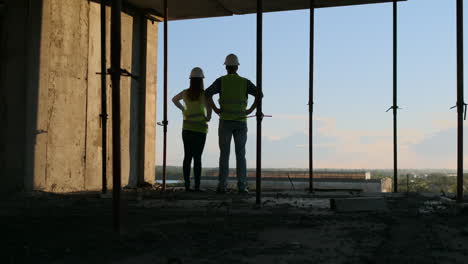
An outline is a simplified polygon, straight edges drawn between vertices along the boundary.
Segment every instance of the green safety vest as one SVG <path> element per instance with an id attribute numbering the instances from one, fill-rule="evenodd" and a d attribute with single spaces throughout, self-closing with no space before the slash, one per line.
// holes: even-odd
<path id="1" fill-rule="evenodd" d="M 208 125 L 206 119 L 206 111 L 204 101 L 204 95 L 202 94 L 197 100 L 191 101 L 188 96 L 187 91 L 185 91 L 182 96 L 186 109 L 183 113 L 184 117 L 183 126 L 183 130 L 187 130 L 204 133 L 208 133 Z"/>
<path id="2" fill-rule="evenodd" d="M 247 95 L 247 79 L 243 78 L 236 74 L 229 74 L 221 77 L 221 92 L 219 101 L 221 108 L 221 114 L 220 118 L 223 120 L 230 120 L 241 121 L 246 122 L 246 112 L 248 100 Z"/>

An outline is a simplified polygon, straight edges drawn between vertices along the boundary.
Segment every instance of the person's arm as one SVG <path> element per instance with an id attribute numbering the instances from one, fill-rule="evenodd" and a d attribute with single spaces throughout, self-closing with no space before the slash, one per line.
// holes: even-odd
<path id="1" fill-rule="evenodd" d="M 253 96 L 255 99 L 253 103 L 250 108 L 247 109 L 246 114 L 248 115 L 252 113 L 256 108 L 258 104 L 258 99 L 257 88 L 249 79 L 247 82 L 247 93 Z M 263 93 L 259 96 L 263 97 Z"/>
<path id="2" fill-rule="evenodd" d="M 183 99 L 183 92 L 185 91 L 183 91 L 173 97 L 172 100 L 172 101 L 175 105 L 178 108 L 183 112 L 185 111 L 185 107 L 182 105 L 180 101 Z"/>
<path id="3" fill-rule="evenodd" d="M 211 106 L 206 99 L 206 98 L 203 99 L 204 103 L 207 113 L 206 117 L 207 121 L 210 121 L 211 120 L 212 112 L 212 108 Z"/>
<path id="4" fill-rule="evenodd" d="M 206 104 L 209 106 L 210 110 L 214 111 L 215 113 L 219 115 L 221 113 L 221 109 L 216 106 L 212 98 L 214 94 L 220 93 L 221 90 L 220 79 L 217 79 L 211 86 L 207 88 L 205 92 L 205 96 Z"/>
<path id="5" fill-rule="evenodd" d="M 214 112 L 219 115 L 221 113 L 221 109 L 216 106 L 213 100 L 212 96 L 207 96 L 206 98 L 207 104 L 213 112 Z"/>

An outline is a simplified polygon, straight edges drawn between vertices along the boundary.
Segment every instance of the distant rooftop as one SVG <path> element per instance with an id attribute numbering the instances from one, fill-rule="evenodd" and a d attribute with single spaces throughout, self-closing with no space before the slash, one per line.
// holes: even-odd
<path id="1" fill-rule="evenodd" d="M 228 16 L 256 13 L 256 0 L 172 0 L 168 0 L 168 6 L 169 10 L 168 15 L 168 20 L 176 20 L 213 17 Z M 269 12 L 308 9 L 310 5 L 310 0 L 263 0 L 263 12 Z M 314 0 L 315 7 L 320 8 L 355 5 L 371 4 L 393 2 L 393 0 Z M 126 2 L 139 8 L 152 11 L 152 13 L 162 17 L 164 13 L 163 0 L 127 0 Z M 405 0 L 397 0 L 400 1 L 407 1 Z"/>

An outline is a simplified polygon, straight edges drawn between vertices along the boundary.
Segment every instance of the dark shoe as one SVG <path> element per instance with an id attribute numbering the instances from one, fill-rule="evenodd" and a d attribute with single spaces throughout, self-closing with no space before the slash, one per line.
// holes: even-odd
<path id="1" fill-rule="evenodd" d="M 190 188 L 186 188 L 185 191 L 188 192 L 194 192 L 194 190 Z"/>

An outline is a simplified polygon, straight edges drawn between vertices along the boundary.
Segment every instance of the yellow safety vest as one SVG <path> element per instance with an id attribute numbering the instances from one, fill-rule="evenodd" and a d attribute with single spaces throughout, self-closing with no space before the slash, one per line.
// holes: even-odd
<path id="1" fill-rule="evenodd" d="M 183 99 L 186 109 L 183 113 L 184 117 L 183 126 L 183 130 L 187 130 L 204 133 L 208 133 L 208 125 L 206 119 L 206 111 L 204 101 L 204 94 L 201 94 L 199 98 L 195 101 L 191 101 L 188 96 L 187 89 L 183 94 Z"/>
<path id="2" fill-rule="evenodd" d="M 243 78 L 236 74 L 229 74 L 221 77 L 221 91 L 220 98 L 219 102 L 221 107 L 221 114 L 220 119 L 225 120 L 246 121 L 246 112 L 248 100 L 247 95 L 247 79 Z"/>

